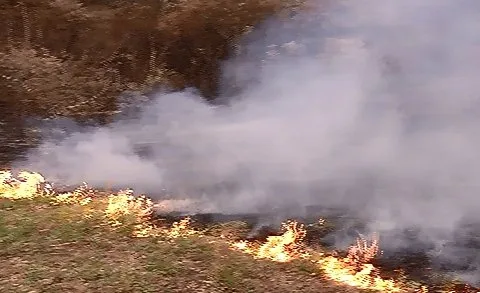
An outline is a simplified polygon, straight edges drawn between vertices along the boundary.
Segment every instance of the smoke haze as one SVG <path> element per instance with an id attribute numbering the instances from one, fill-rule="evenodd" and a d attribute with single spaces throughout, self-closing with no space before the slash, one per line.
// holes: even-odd
<path id="1" fill-rule="evenodd" d="M 480 221 L 480 127 L 480 2 L 467 0 L 358 0 L 345 2 L 320 13 L 307 12 L 296 15 L 287 25 L 271 21 L 262 26 L 262 36 L 252 34 L 238 56 L 225 63 L 224 98 L 229 101 L 228 106 L 211 106 L 192 91 L 158 94 L 156 98 L 142 106 L 140 114 L 111 124 L 107 127 L 75 133 L 64 139 L 47 142 L 31 155 L 25 164 L 52 178 L 58 178 L 67 183 L 87 182 L 100 186 L 112 184 L 154 194 L 163 189 L 204 198 L 220 211 L 260 211 L 266 207 L 283 207 L 294 213 L 302 213 L 305 206 L 313 204 L 351 209 L 369 220 L 371 230 L 380 232 L 412 227 L 420 229 L 424 240 L 438 244 L 440 239 L 451 240 L 457 227 L 462 221 Z M 230 95 L 227 85 L 233 83 L 241 90 Z M 386 245 L 401 245 L 396 239 Z"/>

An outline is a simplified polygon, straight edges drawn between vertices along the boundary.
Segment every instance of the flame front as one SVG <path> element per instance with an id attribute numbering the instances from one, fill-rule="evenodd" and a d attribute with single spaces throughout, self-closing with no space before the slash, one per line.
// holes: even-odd
<path id="1" fill-rule="evenodd" d="M 332 256 L 325 256 L 316 252 L 307 253 L 302 244 L 306 234 L 305 226 L 294 221 L 290 221 L 282 224 L 283 235 L 271 236 L 263 243 L 244 241 L 240 241 L 230 244 L 232 248 L 254 256 L 258 259 L 266 259 L 278 262 L 286 262 L 296 259 L 303 258 L 318 264 L 319 270 L 323 270 L 328 278 L 335 281 L 363 289 L 371 289 L 386 292 L 401 292 L 400 284 L 396 284 L 395 281 L 382 279 L 379 274 L 379 270 L 370 262 L 379 254 L 379 242 L 377 236 L 369 243 L 364 238 L 359 238 L 354 245 L 349 248 L 347 256 L 343 258 Z M 191 218 L 187 217 L 173 224 L 168 228 L 155 226 L 152 222 L 153 204 L 151 200 L 144 196 L 136 197 L 131 190 L 124 190 L 102 199 L 98 199 L 98 203 L 105 204 L 104 217 L 112 226 L 124 225 L 133 223 L 135 227 L 133 237 L 154 237 L 161 236 L 172 239 L 200 233 L 191 227 Z M 53 204 L 73 204 L 86 205 L 93 200 L 94 191 L 85 184 L 71 192 L 57 194 L 40 174 L 31 172 L 20 172 L 16 179 L 9 171 L 0 171 L 0 198 L 15 200 L 28 199 L 32 200 L 39 197 L 45 198 Z M 429 292 L 426 288 L 422 287 L 420 292 Z M 318 224 L 323 224 L 325 220 L 321 219 Z"/>
<path id="2" fill-rule="evenodd" d="M 107 207 L 105 211 L 105 215 L 109 220 L 112 225 L 116 226 L 121 224 L 121 219 L 123 216 L 132 215 L 139 225 L 140 224 L 144 223 L 151 218 L 150 217 L 153 212 L 153 205 L 151 200 L 143 196 L 139 197 L 135 197 L 132 190 L 125 190 L 121 191 L 117 194 L 110 195 L 108 198 L 108 203 Z"/>
<path id="3" fill-rule="evenodd" d="M 153 202 L 144 196 L 134 197 L 132 190 L 125 190 L 108 196 L 104 216 L 113 227 L 134 222 L 134 237 L 154 237 L 162 235 L 170 239 L 187 236 L 197 233 L 191 226 L 191 221 L 189 217 L 174 223 L 170 228 L 163 228 L 155 226 L 151 221 L 153 210 Z M 332 256 L 323 258 L 319 263 L 321 268 L 326 272 L 327 276 L 333 280 L 357 287 L 394 292 L 400 291 L 391 280 L 384 280 L 378 276 L 378 270 L 369 262 L 378 254 L 378 240 L 374 239 L 370 246 L 366 241 L 359 239 L 356 244 L 350 248 L 347 257 L 340 259 Z M 0 197 L 11 199 L 33 199 L 41 196 L 49 198 L 53 204 L 76 204 L 85 205 L 92 200 L 93 191 L 89 189 L 86 184 L 71 192 L 60 194 L 56 194 L 51 186 L 46 183 L 44 178 L 39 173 L 25 172 L 19 173 L 18 178 L 14 178 L 10 172 L 4 170 L 0 175 Z M 304 258 L 312 260 L 302 247 L 302 242 L 307 233 L 304 226 L 294 221 L 290 221 L 282 224 L 283 235 L 268 237 L 265 243 L 261 244 L 244 241 L 232 243 L 232 247 L 236 249 L 252 255 L 259 259 L 267 259 L 278 262 L 286 262 L 300 258 Z"/>
<path id="4" fill-rule="evenodd" d="M 388 292 L 398 292 L 401 290 L 393 280 L 385 280 L 380 277 L 378 269 L 372 264 L 368 263 L 375 258 L 379 251 L 379 239 L 375 237 L 370 245 L 365 239 L 357 239 L 356 244 L 350 247 L 348 251 L 348 255 L 344 258 L 338 258 L 333 256 L 323 257 L 318 261 L 319 268 L 325 272 L 328 278 L 335 281 L 363 289 L 370 289 Z M 295 259 L 304 258 L 314 261 L 310 254 L 304 251 L 301 244 L 306 234 L 304 226 L 293 221 L 282 224 L 283 235 L 277 236 L 270 236 L 265 243 L 261 244 L 245 241 L 239 241 L 231 244 L 232 248 L 254 256 L 259 259 L 267 259 L 278 262 L 287 262 Z"/>
<path id="5" fill-rule="evenodd" d="M 266 242 L 260 246 L 254 243 L 243 241 L 232 243 L 232 247 L 252 255 L 256 258 L 263 259 L 267 259 L 278 262 L 287 262 L 297 258 L 307 256 L 306 252 L 303 251 L 301 244 L 306 234 L 306 230 L 304 226 L 294 221 L 290 221 L 282 224 L 283 235 L 277 236 L 269 236 Z"/>
<path id="6" fill-rule="evenodd" d="M 191 227 L 191 220 L 189 216 L 177 222 L 174 222 L 170 228 L 158 227 L 148 222 L 141 223 L 136 225 L 133 236 L 141 238 L 146 237 L 154 237 L 163 236 L 169 239 L 173 239 L 182 237 L 186 237 L 199 233 Z"/>
<path id="7" fill-rule="evenodd" d="M 135 228 L 133 232 L 133 236 L 138 237 L 156 237 L 162 235 L 171 238 L 185 237 L 196 233 L 196 231 L 191 228 L 191 218 L 187 217 L 177 222 L 174 222 L 170 228 L 157 227 L 150 221 L 153 214 L 153 205 L 152 201 L 144 196 L 135 197 L 132 190 L 124 190 L 116 194 L 110 195 L 108 199 L 108 205 L 105 211 L 105 214 L 111 224 L 114 226 L 122 225 L 121 219 L 125 216 L 133 216 L 135 223 Z"/>
<path id="8" fill-rule="evenodd" d="M 54 196 L 55 192 L 51 189 L 49 189 L 49 192 L 52 196 L 52 202 L 59 204 L 75 204 L 86 205 L 92 201 L 92 197 L 94 193 L 92 189 L 88 187 L 87 183 L 84 182 L 82 185 L 71 192 L 61 193 Z"/>
<path id="9" fill-rule="evenodd" d="M 344 258 L 339 258 L 332 256 L 326 257 L 319 262 L 321 267 L 325 272 L 329 278 L 335 281 L 347 284 L 347 285 L 364 289 L 372 289 L 387 292 L 397 292 L 401 291 L 400 289 L 393 280 L 385 280 L 379 276 L 379 270 L 374 265 L 369 262 L 375 258 L 379 251 L 378 238 L 374 237 L 371 244 L 369 245 L 367 240 L 361 238 L 357 239 L 356 244 L 350 247 L 348 251 L 348 255 Z"/>
<path id="10" fill-rule="evenodd" d="M 174 238 L 183 237 L 191 235 L 198 233 L 190 227 L 192 222 L 190 217 L 187 217 L 177 222 L 173 223 L 171 228 L 166 230 L 165 233 L 169 238 Z"/>
<path id="11" fill-rule="evenodd" d="M 37 173 L 31 172 L 23 171 L 19 173 L 18 178 L 13 177 L 12 173 L 9 171 L 0 171 L 0 196 L 4 198 L 13 199 L 33 199 L 41 194 L 41 186 L 45 181 L 44 177 Z"/>
<path id="12" fill-rule="evenodd" d="M 88 187 L 86 183 L 71 192 L 61 193 L 56 193 L 50 184 L 46 183 L 44 177 L 38 173 L 25 171 L 20 172 L 16 179 L 10 171 L 0 171 L 0 197 L 16 200 L 25 199 L 33 199 L 39 197 L 47 198 L 53 203 L 76 204 L 85 205 L 92 201 L 91 195 L 93 194 L 93 190 Z"/>

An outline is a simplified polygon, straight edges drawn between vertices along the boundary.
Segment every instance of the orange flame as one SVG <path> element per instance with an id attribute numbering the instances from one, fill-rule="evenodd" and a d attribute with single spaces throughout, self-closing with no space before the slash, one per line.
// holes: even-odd
<path id="1" fill-rule="evenodd" d="M 335 281 L 347 284 L 347 285 L 364 289 L 369 289 L 378 290 L 386 292 L 400 292 L 400 289 L 393 280 L 385 280 L 378 276 L 378 270 L 371 264 L 362 264 L 359 271 L 358 266 L 353 266 L 344 260 L 339 259 L 332 256 L 329 256 L 320 261 L 321 267 L 326 273 L 329 278 Z"/>
<path id="2" fill-rule="evenodd" d="M 177 222 L 173 223 L 171 228 L 165 231 L 165 235 L 169 238 L 175 238 L 184 237 L 195 234 L 198 232 L 191 228 L 191 225 L 192 221 L 190 217 L 187 217 Z"/>
<path id="3" fill-rule="evenodd" d="M 157 237 L 162 235 L 170 239 L 173 239 L 182 237 L 186 237 L 199 233 L 191 227 L 191 222 L 192 222 L 190 217 L 187 217 L 177 222 L 174 222 L 171 227 L 167 229 L 155 226 L 149 222 L 141 223 L 135 226 L 134 237 Z"/>
<path id="4" fill-rule="evenodd" d="M 341 259 L 332 256 L 326 257 L 319 262 L 321 267 L 329 278 L 335 281 L 347 284 L 347 285 L 364 289 L 369 289 L 378 290 L 386 292 L 398 292 L 401 290 L 393 280 L 385 280 L 379 276 L 379 271 L 373 264 L 367 263 L 375 258 L 379 251 L 378 238 L 374 237 L 371 244 L 369 245 L 367 240 L 361 238 L 357 239 L 356 244 L 349 248 L 347 257 Z"/>
<path id="5" fill-rule="evenodd" d="M 325 257 L 316 253 L 314 254 L 321 257 L 320 261 L 316 261 L 312 255 L 303 250 L 302 243 L 307 231 L 304 226 L 294 221 L 290 221 L 282 224 L 283 235 L 277 236 L 269 236 L 264 244 L 245 241 L 230 243 L 233 248 L 254 256 L 258 259 L 267 259 L 278 262 L 286 262 L 300 258 L 306 258 L 319 264 L 319 268 L 332 280 L 363 289 L 370 289 L 388 292 L 401 292 L 400 285 L 391 280 L 386 280 L 380 277 L 379 269 L 370 263 L 379 253 L 379 243 L 378 238 L 374 237 L 370 244 L 365 238 L 357 238 L 355 245 L 350 246 L 346 257 L 342 258 L 331 256 Z M 124 216 L 129 216 L 135 223 L 134 237 L 154 237 L 162 235 L 170 239 L 188 236 L 199 233 L 191 227 L 191 218 L 187 217 L 175 223 L 169 228 L 159 228 L 150 221 L 153 211 L 153 205 L 151 200 L 145 196 L 135 197 L 130 189 L 109 196 L 107 205 L 104 211 L 105 218 L 114 226 L 123 224 Z M 94 192 L 85 184 L 71 192 L 57 194 L 45 180 L 43 176 L 37 173 L 24 171 L 20 172 L 16 178 L 8 171 L 0 171 L 0 198 L 16 200 L 21 199 L 34 199 L 40 197 L 47 198 L 54 204 L 76 204 L 85 205 L 92 201 Z M 427 288 L 423 286 L 417 292 L 428 292 Z M 319 224 L 323 225 L 326 220 L 320 219 Z"/>
<path id="6" fill-rule="evenodd" d="M 402 289 L 392 280 L 385 280 L 380 277 L 378 269 L 368 262 L 374 259 L 379 251 L 379 239 L 375 237 L 370 244 L 364 239 L 357 239 L 356 244 L 349 248 L 347 257 L 343 258 L 339 258 L 332 256 L 324 257 L 319 261 L 320 267 L 326 274 L 332 280 L 363 289 L 369 289 L 378 290 L 386 292 L 398 292 Z M 291 221 L 286 223 L 282 224 L 283 234 L 279 236 L 272 236 L 268 237 L 266 242 L 260 245 L 246 241 L 239 241 L 231 244 L 232 248 L 254 256 L 254 258 L 263 259 L 267 259 L 279 262 L 286 262 L 303 257 L 314 261 L 310 254 L 306 252 L 302 249 L 301 244 L 306 234 L 304 226 L 294 221 Z"/>
<path id="7" fill-rule="evenodd" d="M 15 178 L 10 171 L 0 171 L 0 197 L 14 200 L 23 199 L 28 199 L 32 200 L 38 197 L 48 198 L 53 204 L 65 203 L 63 204 L 76 204 L 85 205 L 92 201 L 91 195 L 94 193 L 84 182 L 83 185 L 71 192 L 57 194 L 49 183 L 47 183 L 42 175 L 38 173 L 25 171 L 21 171 L 16 178 Z"/>
<path id="8" fill-rule="evenodd" d="M 283 235 L 277 236 L 269 236 L 264 244 L 259 246 L 246 241 L 241 241 L 232 243 L 232 247 L 236 249 L 252 255 L 256 258 L 263 259 L 267 259 L 278 262 L 287 262 L 294 259 L 307 256 L 306 252 L 302 250 L 301 244 L 306 234 L 305 226 L 294 221 L 290 221 L 282 224 Z"/>
<path id="9" fill-rule="evenodd" d="M 89 188 L 85 181 L 82 185 L 71 192 L 61 193 L 54 196 L 52 196 L 52 201 L 57 204 L 76 204 L 85 205 L 91 202 L 92 200 L 93 190 Z M 52 190 L 52 195 L 54 195 L 54 193 Z"/>
<path id="10" fill-rule="evenodd" d="M 42 195 L 41 185 L 46 182 L 45 181 L 44 177 L 37 173 L 31 172 L 23 171 L 18 174 L 17 178 L 14 177 L 10 171 L 0 171 L 0 197 L 10 199 L 32 199 L 41 195 Z"/>
<path id="11" fill-rule="evenodd" d="M 347 258 L 350 263 L 354 263 L 358 264 L 367 263 L 374 259 L 377 255 L 379 251 L 379 240 L 376 234 L 373 235 L 372 243 L 369 245 L 367 240 L 361 237 L 357 238 L 355 245 L 349 246 Z"/>
<path id="12" fill-rule="evenodd" d="M 135 197 L 132 190 L 125 190 L 118 192 L 118 194 L 113 194 L 108 197 L 108 203 L 107 207 L 105 211 L 105 216 L 113 226 L 117 226 L 121 224 L 121 217 L 128 215 L 132 215 L 136 220 L 138 224 L 144 223 L 151 218 L 150 217 L 153 212 L 153 206 L 152 201 L 144 196 Z"/>

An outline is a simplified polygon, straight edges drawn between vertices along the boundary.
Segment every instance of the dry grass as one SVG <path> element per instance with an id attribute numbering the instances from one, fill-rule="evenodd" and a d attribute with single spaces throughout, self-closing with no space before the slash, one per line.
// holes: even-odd
<path id="1" fill-rule="evenodd" d="M 95 199 L 88 205 L 54 205 L 39 198 L 34 200 L 18 200 L 0 199 L 0 255 L 3 261 L 0 270 L 0 292 L 273 292 L 355 292 L 365 292 L 339 286 L 316 275 L 319 271 L 307 262 L 299 261 L 287 264 L 281 264 L 253 259 L 246 255 L 231 250 L 226 243 L 210 237 L 195 235 L 168 240 L 162 237 L 152 238 L 131 238 L 131 232 L 134 227 L 127 225 L 114 229 L 104 221 L 105 200 Z M 89 216 L 85 216 L 87 209 Z"/>
<path id="2" fill-rule="evenodd" d="M 346 258 L 326 254 L 325 251 L 306 247 L 301 242 L 306 232 L 303 226 L 293 222 L 285 223 L 283 235 L 268 237 L 258 250 L 239 249 L 235 240 L 245 233 L 245 226 L 237 222 L 215 225 L 214 229 L 194 230 L 188 217 L 171 225 L 162 221 L 152 221 L 153 204 L 146 196 L 135 197 L 129 189 L 113 194 L 100 193 L 89 188 L 84 184 L 72 192 L 58 194 L 38 173 L 22 172 L 15 179 L 10 172 L 0 172 L 0 256 L 3 261 L 0 270 L 0 292 L 273 292 L 375 292 L 361 287 L 394 292 L 433 292 L 419 289 L 420 284 L 405 279 L 387 280 L 382 279 L 372 264 L 362 263 L 358 255 L 371 260 L 378 248 L 376 239 L 371 245 L 367 242 L 359 242 L 351 248 Z M 475 292 L 458 283 L 460 291 L 453 289 L 446 292 Z M 286 253 L 290 256 L 288 260 L 276 257 Z"/>
<path id="3" fill-rule="evenodd" d="M 129 190 L 121 191 L 117 195 L 96 193 L 85 185 L 71 192 L 59 194 L 37 173 L 23 172 L 16 178 L 9 172 L 1 172 L 0 177 L 0 256 L 4 261 L 0 269 L 0 292 L 244 292 L 301 292 L 338 292 L 339 285 L 318 276 L 321 272 L 313 263 L 301 260 L 282 265 L 272 262 L 254 259 L 233 249 L 224 237 L 212 236 L 190 229 L 188 218 L 167 226 L 151 222 L 152 203 L 147 197 L 134 197 Z M 232 226 L 226 225 L 217 232 L 233 233 Z M 345 288 L 343 292 L 362 292 L 355 289 Z M 144 230 L 150 228 L 149 233 L 139 235 L 139 229 Z"/>
<path id="4" fill-rule="evenodd" d="M 72 0 L 7 0 L 0 3 L 0 24 L 4 29 L 0 30 L 0 103 L 13 113 L 36 114 L 41 116 L 76 115 L 85 115 L 98 112 L 107 113 L 115 109 L 117 95 L 124 90 L 145 90 L 160 85 L 168 88 L 179 89 L 192 86 L 197 88 L 207 97 L 214 97 L 217 92 L 220 62 L 227 57 L 238 40 L 253 27 L 272 15 L 298 7 L 301 1 L 293 0 L 254 0 L 236 1 L 218 0 L 200 1 L 196 0 L 182 1 L 138 0 L 134 1 Z"/>

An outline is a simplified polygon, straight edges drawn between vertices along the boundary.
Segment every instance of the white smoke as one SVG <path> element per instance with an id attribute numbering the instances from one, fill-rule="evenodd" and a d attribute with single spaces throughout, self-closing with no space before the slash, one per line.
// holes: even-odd
<path id="1" fill-rule="evenodd" d="M 249 40 L 243 54 L 225 64 L 226 82 L 236 82 L 242 91 L 229 99 L 229 106 L 212 107 L 191 91 L 159 94 L 157 98 L 143 107 L 139 117 L 117 122 L 109 126 L 44 144 L 39 151 L 48 150 L 49 155 L 32 154 L 27 164 L 36 166 L 47 175 L 71 183 L 86 181 L 94 185 L 112 184 L 131 187 L 152 194 L 164 188 L 192 196 L 203 196 L 224 211 L 249 211 L 275 206 L 290 207 L 300 213 L 305 205 L 318 204 L 356 210 L 370 221 L 371 229 L 382 232 L 400 228 L 415 227 L 421 229 L 426 242 L 449 238 L 462 220 L 480 221 L 480 182 L 480 36 L 480 2 L 467 0 L 359 0 L 343 2 L 327 11 L 318 22 L 315 11 L 297 15 L 288 30 L 274 22 L 266 24 L 264 38 Z M 148 155 L 139 155 L 138 147 L 148 145 Z M 264 44 L 281 41 L 268 49 Z"/>

